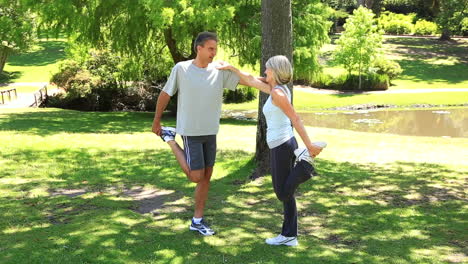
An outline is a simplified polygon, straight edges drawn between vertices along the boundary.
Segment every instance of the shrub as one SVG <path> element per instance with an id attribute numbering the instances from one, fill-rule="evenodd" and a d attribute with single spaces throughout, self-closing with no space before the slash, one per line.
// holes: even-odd
<path id="1" fill-rule="evenodd" d="M 115 103 L 115 98 L 119 97 L 123 92 L 118 80 L 119 72 L 118 64 L 119 58 L 107 52 L 93 51 L 89 59 L 81 65 L 78 62 L 69 60 L 60 65 L 59 72 L 52 76 L 51 81 L 66 91 L 64 101 L 61 105 L 66 106 L 63 108 L 69 108 L 81 110 L 97 111 L 108 111 L 112 110 Z"/>
<path id="2" fill-rule="evenodd" d="M 256 98 L 257 90 L 254 88 L 244 86 L 240 86 L 235 90 L 233 91 L 225 89 L 223 93 L 223 101 L 226 103 L 239 103 L 243 102 L 250 101 Z"/>
<path id="3" fill-rule="evenodd" d="M 414 34 L 417 35 L 436 35 L 438 31 L 438 29 L 437 24 L 434 24 L 436 23 L 421 19 L 417 21 L 414 27 Z"/>
<path id="4" fill-rule="evenodd" d="M 407 15 L 403 14 L 397 14 L 387 11 L 382 13 L 378 19 L 378 23 L 381 28 L 386 32 L 384 33 L 393 34 L 398 34 L 396 35 L 405 34 L 410 34 L 413 32 L 414 28 L 413 22 L 417 14 L 412 13 Z"/>
<path id="5" fill-rule="evenodd" d="M 359 75 L 354 75 L 342 74 L 336 77 L 333 77 L 327 74 L 323 74 L 313 82 L 312 86 L 318 88 L 338 90 L 345 91 L 355 91 L 359 90 Z M 361 82 L 362 88 L 361 90 L 366 91 L 383 90 L 387 90 L 390 84 L 390 79 L 388 75 L 375 73 L 369 73 L 362 76 Z"/>
<path id="6" fill-rule="evenodd" d="M 373 69 L 374 67 L 376 73 L 382 75 L 387 75 L 389 78 L 389 80 L 395 79 L 397 77 L 402 73 L 402 71 L 401 67 L 398 62 L 392 60 L 386 59 L 381 57 L 381 58 L 376 59 L 373 63 Z"/>

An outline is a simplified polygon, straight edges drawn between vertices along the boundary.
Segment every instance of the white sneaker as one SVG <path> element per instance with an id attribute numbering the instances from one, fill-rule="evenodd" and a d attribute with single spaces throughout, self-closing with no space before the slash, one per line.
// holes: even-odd
<path id="1" fill-rule="evenodd" d="M 286 237 L 280 234 L 277 237 L 271 238 L 266 239 L 265 242 L 270 245 L 280 245 L 293 246 L 297 246 L 298 244 L 298 242 L 297 237 Z"/>
<path id="2" fill-rule="evenodd" d="M 298 161 L 304 160 L 309 163 L 312 164 L 314 163 L 314 159 L 313 158 L 309 153 L 307 148 L 299 148 L 295 150 L 294 153 L 296 157 L 296 162 L 300 162 Z M 317 142 L 313 142 L 312 144 L 322 149 L 326 147 L 328 143 L 321 141 Z"/>
<path id="3" fill-rule="evenodd" d="M 164 142 L 168 142 L 174 140 L 175 140 L 176 133 L 176 129 L 172 127 L 161 127 L 161 137 Z"/>

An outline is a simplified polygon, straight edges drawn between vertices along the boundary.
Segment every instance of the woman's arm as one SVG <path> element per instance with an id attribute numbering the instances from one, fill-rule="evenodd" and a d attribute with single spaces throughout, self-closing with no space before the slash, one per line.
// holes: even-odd
<path id="1" fill-rule="evenodd" d="M 297 114 L 289 100 L 286 94 L 280 89 L 272 89 L 271 93 L 272 99 L 274 104 L 280 108 L 288 117 L 290 119 L 293 126 L 299 135 L 306 146 L 310 154 L 314 157 L 320 153 L 322 149 L 312 144 L 312 143 L 302 122 L 300 118 Z"/>
<path id="2" fill-rule="evenodd" d="M 260 77 L 260 78 L 252 76 L 250 73 L 248 73 L 241 71 L 235 67 L 231 65 L 224 62 L 223 61 L 222 66 L 218 67 L 217 68 L 217 69 L 222 70 L 229 70 L 233 72 L 240 77 L 240 81 L 239 82 L 240 84 L 256 88 L 265 93 L 269 94 L 271 89 L 271 88 L 267 83 L 263 82 L 264 78 Z"/>

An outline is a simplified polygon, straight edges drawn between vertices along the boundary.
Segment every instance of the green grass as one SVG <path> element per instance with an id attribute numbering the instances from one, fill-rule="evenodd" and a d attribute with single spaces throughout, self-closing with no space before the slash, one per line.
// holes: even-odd
<path id="1" fill-rule="evenodd" d="M 58 70 L 58 65 L 61 60 L 65 59 L 65 54 L 64 50 L 66 43 L 65 41 L 60 39 L 52 40 L 48 40 L 42 39 L 29 51 L 25 53 L 11 55 L 8 59 L 4 70 L 11 76 L 11 80 L 2 80 L 2 82 L 48 82 L 52 74 Z"/>
<path id="2" fill-rule="evenodd" d="M 468 41 L 464 39 L 460 39 L 455 42 L 442 42 L 436 39 L 414 38 L 386 37 L 384 43 L 383 51 L 387 57 L 396 60 L 403 69 L 403 73 L 396 79 L 392 83 L 391 90 L 396 89 L 415 89 L 438 88 L 468 88 L 468 77 L 467 73 L 468 63 Z M 330 61 L 331 53 L 337 46 L 333 44 L 328 44 L 322 49 L 323 57 L 327 60 L 324 72 L 334 75 L 334 76 L 345 73 L 344 69 Z"/>
<path id="3" fill-rule="evenodd" d="M 468 92 L 441 92 L 433 93 L 411 94 L 410 93 L 404 94 L 313 94 L 298 90 L 294 90 L 294 106 L 297 111 L 305 112 L 314 110 L 332 108 L 363 104 L 373 104 L 380 105 L 385 104 L 390 105 L 394 105 L 398 107 L 402 107 L 420 104 L 443 105 L 459 105 L 468 103 Z M 236 104 L 224 104 L 222 109 L 229 110 L 254 110 L 258 109 L 258 99 L 249 102 Z"/>
<path id="4" fill-rule="evenodd" d="M 252 157 L 255 146 L 256 123 L 223 119 L 218 140 L 218 156 L 205 215 L 219 233 L 212 237 L 202 237 L 187 230 L 193 207 L 192 197 L 194 184 L 189 183 L 177 167 L 167 146 L 150 131 L 152 113 L 107 113 L 81 112 L 53 109 L 21 109 L 0 111 L 0 241 L 1 263 L 319 263 L 445 263 L 466 261 L 467 213 L 465 188 L 468 169 L 466 162 L 468 143 L 467 138 L 445 138 L 411 137 L 307 127 L 314 138 L 329 141 L 329 146 L 316 162 L 320 175 L 302 186 L 297 195 L 299 215 L 300 247 L 294 248 L 266 246 L 263 241 L 280 230 L 282 209 L 272 190 L 270 177 L 248 182 L 247 177 L 253 168 Z M 154 215 L 135 213 L 138 202 L 112 191 L 133 187 L 157 188 L 165 205 Z M 87 193 L 75 197 L 51 195 L 51 191 L 61 188 L 70 189 L 83 188 Z M 174 119 L 168 117 L 163 123 L 174 126 Z"/>

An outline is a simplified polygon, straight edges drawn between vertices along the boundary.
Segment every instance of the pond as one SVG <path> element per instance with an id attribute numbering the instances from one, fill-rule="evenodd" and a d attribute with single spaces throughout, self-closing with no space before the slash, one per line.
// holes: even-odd
<path id="1" fill-rule="evenodd" d="M 445 109 L 425 109 L 403 110 L 387 110 L 324 112 L 299 113 L 304 122 L 308 126 L 344 129 L 366 132 L 391 133 L 402 135 L 444 137 L 468 137 L 468 108 L 449 108 Z M 225 111 L 223 116 L 244 119 L 257 119 L 257 111 Z"/>

